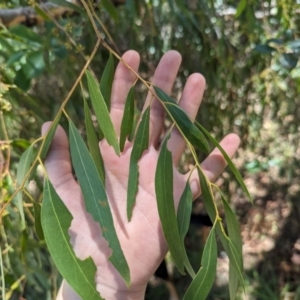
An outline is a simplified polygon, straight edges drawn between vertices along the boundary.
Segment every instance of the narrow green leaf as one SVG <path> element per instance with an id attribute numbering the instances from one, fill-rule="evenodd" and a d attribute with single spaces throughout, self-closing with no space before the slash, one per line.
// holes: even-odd
<path id="1" fill-rule="evenodd" d="M 247 5 L 247 0 L 240 0 L 239 4 L 238 5 L 237 10 L 235 14 L 236 19 L 237 18 L 242 14 L 245 9 Z"/>
<path id="2" fill-rule="evenodd" d="M 51 2 L 57 4 L 58 6 L 62 6 L 65 7 L 70 8 L 70 9 L 75 11 L 82 15 L 86 14 L 85 13 L 85 10 L 78 5 L 75 4 L 69 1 L 65 0 L 51 0 Z"/>
<path id="3" fill-rule="evenodd" d="M 2 250 L 0 245 L 0 266 L 1 288 L 1 299 L 6 300 L 6 296 L 5 281 L 4 267 L 3 265 Z"/>
<path id="4" fill-rule="evenodd" d="M 137 130 L 137 133 L 134 141 L 130 159 L 129 176 L 128 180 L 127 197 L 127 217 L 130 222 L 132 215 L 132 213 L 135 202 L 138 189 L 138 180 L 139 174 L 138 167 L 138 162 L 142 155 L 144 151 L 148 148 L 149 138 L 149 128 L 150 106 L 144 112 Z"/>
<path id="5" fill-rule="evenodd" d="M 156 172 L 155 177 L 155 187 L 159 216 L 162 224 L 162 228 L 167 242 L 169 247 L 170 252 L 178 269 L 180 273 L 184 274 L 184 258 L 183 247 L 179 232 L 175 211 L 173 195 L 173 170 L 172 157 L 170 152 L 167 148 L 167 143 L 169 136 L 165 138 L 165 139 L 162 145 L 157 164 Z"/>
<path id="6" fill-rule="evenodd" d="M 96 267 L 91 258 L 89 258 L 83 261 L 77 258 L 70 243 L 70 237 L 68 232 L 72 219 L 71 215 L 59 197 L 48 179 L 45 179 L 44 197 L 42 207 L 42 225 L 44 232 L 47 245 L 51 255 L 57 267 L 61 274 L 80 297 L 84 300 L 99 300 L 103 299 L 97 291 L 95 281 Z"/>
<path id="7" fill-rule="evenodd" d="M 235 177 L 242 189 L 247 196 L 250 202 L 253 203 L 252 198 L 241 176 L 239 172 L 225 151 L 221 146 L 210 134 L 202 125 L 197 122 L 196 123 L 199 128 L 212 143 L 215 147 L 219 149 L 219 150 L 222 154 Z"/>
<path id="8" fill-rule="evenodd" d="M 118 19 L 118 12 L 116 8 L 112 2 L 111 0 L 102 0 L 101 3 L 107 12 L 109 13 L 110 17 L 114 19 L 114 21 L 117 21 Z"/>
<path id="9" fill-rule="evenodd" d="M 214 226 L 211 230 L 204 248 L 202 257 L 201 262 L 201 267 L 195 278 L 194 278 L 184 296 L 183 300 L 202 300 L 206 299 L 213 284 L 215 279 L 216 274 L 217 260 L 217 246 Z"/>
<path id="10" fill-rule="evenodd" d="M 35 144 L 31 144 L 21 156 L 18 166 L 17 171 L 17 183 L 18 187 L 21 185 L 30 168 L 36 157 L 36 153 Z M 14 201 L 19 211 L 21 220 L 20 226 L 21 224 L 21 230 L 25 230 L 25 217 L 23 207 L 23 201 L 22 196 L 23 194 L 22 189 L 16 196 L 16 197 Z M 26 185 L 28 181 L 28 177 L 25 183 L 25 185 Z"/>
<path id="11" fill-rule="evenodd" d="M 61 117 L 61 113 L 59 113 L 59 114 L 55 119 L 49 132 L 45 138 L 45 142 L 44 142 L 42 150 L 40 155 L 41 159 L 44 159 L 46 156 L 49 150 L 52 140 L 57 128 L 59 122 Z"/>
<path id="12" fill-rule="evenodd" d="M 221 195 L 222 200 L 225 212 L 225 217 L 227 226 L 228 236 L 229 238 L 233 243 L 236 247 L 237 253 L 242 254 L 242 240 L 240 232 L 239 224 L 236 217 L 228 203 L 222 193 L 220 193 Z M 232 263 L 230 263 L 229 270 L 229 285 L 230 299 L 235 299 L 236 294 L 238 289 L 239 279 L 238 275 L 234 269 L 234 267 Z M 239 260 L 243 260 L 241 256 Z M 242 262 L 241 263 L 241 267 L 243 267 Z"/>
<path id="13" fill-rule="evenodd" d="M 216 225 L 216 229 L 217 233 L 226 252 L 229 258 L 231 266 L 236 273 L 236 275 L 244 288 L 245 286 L 243 276 L 242 274 L 243 270 L 243 261 L 242 254 L 236 247 L 226 234 L 220 219 L 218 220 Z M 213 222 L 216 220 L 217 216 L 216 208 L 214 202 L 214 198 L 211 189 L 210 185 L 206 177 L 201 168 L 198 168 L 198 171 L 201 189 L 202 196 L 205 207 L 210 218 Z"/>
<path id="14" fill-rule="evenodd" d="M 98 172 L 93 160 L 80 134 L 70 119 L 69 124 L 69 134 L 71 155 L 72 163 L 82 191 L 87 211 L 91 214 L 94 220 L 99 223 L 102 230 L 103 237 L 108 241 L 109 246 L 112 250 L 112 255 L 108 258 L 124 279 L 128 286 L 130 282 L 130 277 L 129 268 L 120 245 L 114 226 L 113 219 L 111 212 L 110 207 L 104 186 L 98 174 Z"/>
<path id="15" fill-rule="evenodd" d="M 202 132 L 198 129 L 190 119 L 186 113 L 181 109 L 174 99 L 170 97 L 163 91 L 157 87 L 153 86 L 158 97 L 164 104 L 169 115 L 174 119 L 177 126 L 184 135 L 189 141 L 191 143 L 198 148 L 207 154 L 210 151 L 208 143 L 205 137 Z"/>
<path id="16" fill-rule="evenodd" d="M 134 118 L 134 87 L 132 87 L 129 92 L 127 96 L 124 111 L 121 125 L 120 142 L 120 151 L 122 152 L 124 148 L 125 142 L 128 135 L 129 137 L 132 131 Z"/>
<path id="17" fill-rule="evenodd" d="M 103 96 L 105 102 L 107 106 L 108 110 L 110 110 L 110 106 L 111 92 L 114 75 L 114 62 L 112 54 L 110 52 L 109 58 L 102 75 L 100 82 L 100 90 Z M 104 5 L 104 1 L 100 2 Z M 108 1 L 110 0 L 106 0 Z"/>
<path id="18" fill-rule="evenodd" d="M 88 83 L 88 87 L 92 103 L 94 110 L 99 126 L 105 137 L 109 145 L 113 146 L 114 149 L 117 155 L 120 155 L 120 151 L 116 133 L 113 126 L 112 122 L 110 118 L 108 109 L 104 100 L 98 84 L 96 80 L 92 74 L 87 69 L 86 74 Z"/>
<path id="19" fill-rule="evenodd" d="M 184 190 L 181 197 L 178 208 L 177 213 L 177 221 L 180 235 L 183 247 L 184 257 L 184 265 L 187 271 L 192 278 L 194 278 L 196 274 L 195 273 L 192 266 L 191 265 L 185 248 L 184 241 L 186 235 L 188 231 L 192 209 L 192 194 L 189 182 L 187 182 Z"/>
<path id="20" fill-rule="evenodd" d="M 51 21 L 51 19 L 43 9 L 42 8 L 41 9 L 39 5 L 35 5 L 34 8 L 37 14 L 42 17 L 45 21 Z"/>
<path id="21" fill-rule="evenodd" d="M 41 222 L 41 205 L 38 203 L 34 201 L 33 203 L 34 207 L 34 211 L 35 229 L 36 233 L 40 240 L 44 240 L 44 234 Z"/>
<path id="22" fill-rule="evenodd" d="M 87 102 L 84 98 L 84 106 L 85 122 L 87 137 L 87 141 L 90 152 L 91 155 L 94 161 L 100 177 L 104 185 L 105 181 L 105 172 L 103 160 L 99 146 L 99 142 L 91 116 L 90 110 L 88 106 Z"/>

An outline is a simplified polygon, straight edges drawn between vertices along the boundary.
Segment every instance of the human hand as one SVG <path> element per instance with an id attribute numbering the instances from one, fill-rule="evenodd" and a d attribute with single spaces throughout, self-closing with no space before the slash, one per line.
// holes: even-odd
<path id="1" fill-rule="evenodd" d="M 111 252 L 106 241 L 102 236 L 100 227 L 85 210 L 84 202 L 80 188 L 72 174 L 68 140 L 66 134 L 61 127 L 58 127 L 45 163 L 49 178 L 60 197 L 73 216 L 73 220 L 69 231 L 72 245 L 77 256 L 81 259 L 92 258 L 97 268 L 96 281 L 96 287 L 104 299 L 144 299 L 146 285 L 167 252 L 168 248 L 162 230 L 157 208 L 155 190 L 155 173 L 159 152 L 159 143 L 164 123 L 165 113 L 159 101 L 155 100 L 151 104 L 150 123 L 149 148 L 143 154 L 139 162 L 139 186 L 131 221 L 127 222 L 126 203 L 130 156 L 133 144 L 127 140 L 122 154 L 118 157 L 104 139 L 99 143 L 105 167 L 106 177 L 106 189 L 114 221 L 115 228 L 123 251 L 130 269 L 131 283 L 129 289 L 123 280 L 108 259 Z M 116 131 L 119 137 L 126 96 L 135 81 L 136 77 L 121 61 L 116 69 L 112 91 L 110 115 Z M 162 57 L 153 77 L 152 84 L 157 86 L 170 95 L 181 61 L 180 55 L 174 51 L 169 51 Z M 180 100 L 180 105 L 193 120 L 200 105 L 206 82 L 201 74 L 193 74 L 188 78 Z M 178 131 L 174 129 L 168 142 L 168 147 L 172 154 L 174 166 L 174 199 L 176 209 L 189 174 L 180 174 L 176 169 L 186 144 Z M 202 163 L 202 167 L 211 182 L 220 174 L 226 165 L 225 160 L 218 150 L 214 150 Z M 230 157 L 235 153 L 239 144 L 239 139 L 235 134 L 230 134 L 223 139 L 220 144 Z M 123 55 L 123 59 L 133 70 L 138 71 L 140 57 L 135 51 L 128 51 Z M 190 181 L 193 197 L 196 198 L 200 193 L 200 187 L 197 174 L 192 174 Z M 74 293 L 67 287 L 60 299 L 77 299 Z M 145 107 L 150 103 L 152 96 L 149 92 L 146 100 Z M 41 131 L 45 133 L 51 123 L 45 123 Z"/>

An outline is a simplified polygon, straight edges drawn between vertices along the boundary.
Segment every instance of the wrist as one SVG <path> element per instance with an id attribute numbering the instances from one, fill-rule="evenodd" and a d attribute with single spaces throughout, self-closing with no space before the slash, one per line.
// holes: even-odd
<path id="1" fill-rule="evenodd" d="M 102 286 L 96 289 L 101 291 L 101 293 L 102 298 L 112 300 L 143 300 L 145 295 L 146 286 L 137 290 L 133 290 L 131 289 L 119 291 L 112 287 L 106 286 Z M 64 279 L 58 293 L 56 300 L 82 300 Z"/>

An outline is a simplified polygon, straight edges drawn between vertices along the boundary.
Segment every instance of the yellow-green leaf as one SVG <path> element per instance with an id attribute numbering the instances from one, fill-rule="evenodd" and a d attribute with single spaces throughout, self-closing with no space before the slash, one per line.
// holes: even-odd
<path id="1" fill-rule="evenodd" d="M 110 110 L 111 91 L 112 87 L 113 80 L 114 76 L 114 62 L 112 54 L 110 52 L 109 58 L 102 75 L 100 82 L 100 90 L 103 96 L 105 102 L 107 106 L 108 110 Z M 102 1 L 101 3 L 104 5 Z"/>
<path id="2" fill-rule="evenodd" d="M 176 102 L 176 101 L 169 96 L 163 91 L 159 88 L 154 86 L 155 91 L 157 96 L 163 103 L 170 117 L 174 119 L 175 123 L 178 128 L 184 135 L 188 139 L 190 143 L 204 152 L 207 153 L 210 151 L 208 143 L 205 137 L 201 131 L 197 128 L 187 115 L 180 107 Z"/>
<path id="3" fill-rule="evenodd" d="M 144 151 L 148 148 L 149 138 L 149 126 L 150 106 L 144 112 L 141 119 L 138 127 L 136 136 L 134 141 L 132 150 L 130 158 L 130 162 L 128 182 L 127 195 L 127 217 L 130 222 L 132 215 L 132 213 L 135 202 L 138 189 L 138 180 L 139 174 L 138 167 L 139 169 L 138 162 L 142 155 Z"/>
<path id="4" fill-rule="evenodd" d="M 91 156 L 80 134 L 70 119 L 69 124 L 69 133 L 71 157 L 73 166 L 82 191 L 87 212 L 91 214 L 94 220 L 99 223 L 102 230 L 103 237 L 107 240 L 112 251 L 112 255 L 108 258 L 124 279 L 128 286 L 130 282 L 130 277 L 129 268 L 118 239 L 114 226 L 112 215 L 105 188 L 99 176 L 97 169 Z"/>
<path id="5" fill-rule="evenodd" d="M 184 254 L 182 242 L 180 237 L 179 232 L 175 211 L 173 193 L 173 171 L 172 156 L 170 152 L 167 148 L 167 143 L 169 136 L 165 138 L 165 139 L 161 147 L 156 169 L 155 180 L 155 187 L 159 216 L 161 221 L 163 232 L 169 247 L 170 252 L 172 256 L 176 266 L 180 272 L 180 273 L 184 274 Z"/>
<path id="6" fill-rule="evenodd" d="M 71 215 L 59 197 L 48 179 L 45 179 L 44 197 L 42 207 L 42 224 L 47 245 L 53 260 L 62 276 L 63 276 L 70 285 L 83 300 L 99 300 L 103 299 L 97 291 L 95 281 L 96 267 L 91 258 L 89 258 L 83 261 L 76 257 L 71 245 L 68 230 L 71 224 L 72 219 Z"/>
<path id="7" fill-rule="evenodd" d="M 133 126 L 134 116 L 134 87 L 132 87 L 129 92 L 126 99 L 124 111 L 121 125 L 120 140 L 120 149 L 121 153 L 123 151 L 126 139 L 131 134 Z"/>
<path id="8" fill-rule="evenodd" d="M 87 138 L 88 147 L 90 151 L 90 153 L 94 161 L 100 177 L 104 185 L 105 181 L 105 172 L 104 165 L 99 145 L 99 142 L 91 116 L 90 110 L 88 106 L 87 102 L 84 98 L 84 104 L 85 124 L 86 128 Z"/>
<path id="9" fill-rule="evenodd" d="M 236 168 L 232 161 L 225 151 L 221 146 L 210 134 L 202 125 L 197 122 L 196 123 L 199 128 L 206 136 L 212 143 L 216 148 L 218 148 L 224 157 L 227 163 L 234 175 L 239 184 L 244 192 L 247 196 L 251 203 L 252 203 L 252 198 L 241 176 L 239 172 Z"/>
<path id="10" fill-rule="evenodd" d="M 201 261 L 201 265 L 200 269 L 191 283 L 189 287 L 184 296 L 183 300 L 202 300 L 206 299 L 213 284 L 215 279 L 216 274 L 217 258 L 217 246 L 215 234 L 215 229 L 214 226 L 211 230 L 204 248 Z"/>
<path id="11" fill-rule="evenodd" d="M 99 126 L 103 134 L 109 145 L 111 145 L 114 149 L 116 154 L 120 156 L 120 151 L 116 133 L 111 120 L 109 114 L 108 108 L 105 102 L 101 92 L 98 84 L 92 73 L 87 70 L 86 75 L 88 83 L 88 88 L 92 104 Z"/>
<path id="12" fill-rule="evenodd" d="M 240 0 L 239 4 L 238 5 L 237 10 L 235 14 L 236 19 L 237 18 L 242 14 L 245 9 L 247 5 L 247 0 Z"/>

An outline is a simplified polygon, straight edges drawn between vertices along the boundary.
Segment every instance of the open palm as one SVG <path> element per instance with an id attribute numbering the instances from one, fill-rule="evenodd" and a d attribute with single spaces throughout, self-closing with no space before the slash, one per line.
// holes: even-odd
<path id="1" fill-rule="evenodd" d="M 82 259 L 91 256 L 97 267 L 96 281 L 97 289 L 105 299 L 143 299 L 147 283 L 167 252 L 167 245 L 162 230 L 157 209 L 154 180 L 159 151 L 159 144 L 164 123 L 165 113 L 158 100 L 153 100 L 150 92 L 145 102 L 145 108 L 151 101 L 149 149 L 144 152 L 139 162 L 139 184 L 138 191 L 131 221 L 127 221 L 126 207 L 127 189 L 130 156 L 132 148 L 132 142 L 126 142 L 124 150 L 120 157 L 115 154 L 113 149 L 104 140 L 99 143 L 105 166 L 106 189 L 113 216 L 115 228 L 130 269 L 131 279 L 131 285 L 128 289 L 123 280 L 108 259 L 111 251 L 106 240 L 102 237 L 100 227 L 85 210 L 80 187 L 73 177 L 67 136 L 61 127 L 58 128 L 53 140 L 50 151 L 46 160 L 46 166 L 49 177 L 57 192 L 73 216 L 73 220 L 69 231 L 72 245 L 77 256 Z M 119 135 L 126 97 L 136 78 L 133 73 L 122 63 L 116 69 L 112 91 L 111 106 L 111 116 L 117 135 Z M 181 56 L 176 51 L 169 51 L 162 58 L 155 72 L 152 83 L 170 94 L 175 79 L 181 62 Z M 196 116 L 202 97 L 205 86 L 205 79 L 199 74 L 193 74 L 188 79 L 180 99 L 180 105 L 192 119 Z M 175 169 L 185 146 L 184 140 L 175 128 L 172 132 L 168 147 L 172 154 L 174 165 L 174 196 L 176 208 L 185 185 L 188 175 L 182 175 Z M 210 180 L 214 180 L 226 166 L 223 156 L 215 149 L 201 165 Z M 230 157 L 234 154 L 239 144 L 239 138 L 233 133 L 224 138 L 221 144 Z M 133 51 L 128 51 L 123 56 L 123 60 L 137 72 L 139 64 L 139 55 Z M 194 198 L 200 194 L 198 178 L 193 174 L 190 181 Z M 66 292 L 61 299 L 75 299 L 76 295 Z M 43 125 L 43 133 L 47 130 L 49 123 Z"/>

